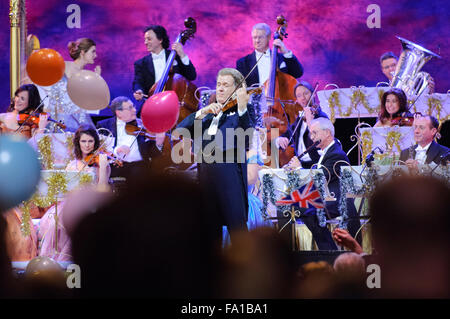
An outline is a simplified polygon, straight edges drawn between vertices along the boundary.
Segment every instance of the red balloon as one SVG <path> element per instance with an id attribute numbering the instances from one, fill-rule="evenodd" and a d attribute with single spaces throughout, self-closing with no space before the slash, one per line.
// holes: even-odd
<path id="1" fill-rule="evenodd" d="M 177 94 L 173 91 L 166 91 L 164 92 L 158 93 L 152 96 L 144 103 L 141 114 L 143 124 L 147 130 L 153 133 L 163 133 L 173 128 L 177 121 L 179 116 L 179 103 Z"/>
<path id="2" fill-rule="evenodd" d="M 64 60 L 60 54 L 56 51 L 52 49 L 45 48 L 36 51 L 31 54 L 27 61 L 26 70 L 31 80 L 36 84 L 43 86 L 47 86 L 52 85 L 58 82 L 63 77 L 65 70 L 65 64 Z"/>

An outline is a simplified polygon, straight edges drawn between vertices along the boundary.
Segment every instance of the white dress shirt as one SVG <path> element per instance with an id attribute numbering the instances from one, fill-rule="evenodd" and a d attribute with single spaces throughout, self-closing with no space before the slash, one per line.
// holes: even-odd
<path id="1" fill-rule="evenodd" d="M 431 144 L 431 141 L 429 144 L 422 148 L 420 145 L 417 146 L 415 150 L 416 151 L 415 160 L 417 160 L 419 164 L 425 164 L 426 159 L 427 155 L 427 152 Z"/>
<path id="2" fill-rule="evenodd" d="M 158 82 L 161 78 L 165 68 L 166 64 L 166 56 L 164 48 L 159 54 L 152 53 L 152 58 L 154 66 L 155 74 L 155 82 Z M 188 65 L 190 61 L 187 55 L 182 59 L 181 60 L 184 65 Z M 174 67 L 178 64 L 176 60 L 174 60 L 173 65 Z"/>
<path id="3" fill-rule="evenodd" d="M 114 150 L 114 154 L 117 155 L 117 148 L 123 145 L 130 147 L 130 152 L 123 159 L 123 161 L 128 162 L 133 162 L 140 161 L 143 159 L 141 155 L 138 146 L 137 138 L 133 135 L 127 134 L 125 128 L 126 122 L 123 121 L 117 118 L 116 120 L 117 126 L 117 142 L 116 146 Z"/>
<path id="4" fill-rule="evenodd" d="M 302 154 L 305 150 L 306 152 L 306 147 L 304 143 L 304 135 L 306 131 L 307 127 L 307 125 L 306 123 L 302 123 L 302 125 L 300 131 L 298 147 L 298 155 Z M 311 156 L 310 158 L 309 153 L 306 153 L 302 158 L 301 160 L 304 161 L 312 161 Z"/>
<path id="5" fill-rule="evenodd" d="M 257 67 L 258 69 L 259 79 L 259 83 L 262 84 L 266 82 L 269 78 L 270 74 L 271 60 L 271 52 L 269 48 L 265 53 L 263 57 L 259 60 Z M 287 51 L 283 56 L 288 59 L 292 58 L 293 54 L 292 51 Z M 264 54 L 258 51 L 255 51 L 256 61 Z M 286 64 L 284 61 L 280 64 L 279 68 L 282 68 L 286 66 Z"/>
<path id="6" fill-rule="evenodd" d="M 319 159 L 317 167 L 320 168 L 322 165 L 321 164 L 325 155 L 331 146 L 334 145 L 335 141 L 334 140 L 324 149 L 323 150 L 320 159 Z M 319 154 L 321 153 L 319 150 Z"/>

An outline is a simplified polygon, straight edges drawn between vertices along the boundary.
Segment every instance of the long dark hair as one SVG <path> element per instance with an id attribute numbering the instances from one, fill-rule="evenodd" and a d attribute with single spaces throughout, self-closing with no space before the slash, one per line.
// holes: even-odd
<path id="1" fill-rule="evenodd" d="M 384 124 L 386 120 L 390 118 L 391 116 L 387 111 L 386 108 L 386 102 L 388 95 L 395 95 L 397 98 L 399 102 L 399 109 L 396 113 L 392 115 L 392 119 L 393 118 L 401 116 L 401 114 L 408 111 L 407 106 L 407 99 L 406 95 L 403 91 L 403 90 L 396 88 L 391 88 L 391 89 L 385 92 L 382 97 L 380 110 L 379 115 L 379 120 Z"/>
<path id="2" fill-rule="evenodd" d="M 22 92 L 27 91 L 29 96 L 27 109 L 26 108 L 18 113 L 30 113 L 36 109 L 39 105 L 41 102 L 41 100 L 39 92 L 37 88 L 34 84 L 26 84 L 21 86 L 15 91 L 14 96 L 18 96 L 18 94 Z M 14 111 L 15 102 L 14 99 L 13 99 L 9 108 L 8 107 L 8 112 L 10 112 Z M 42 105 L 35 112 L 39 113 L 43 111 L 43 105 Z"/>
<path id="3" fill-rule="evenodd" d="M 95 152 L 99 147 L 100 145 L 100 140 L 98 134 L 96 130 L 93 126 L 85 124 L 84 124 L 79 127 L 75 133 L 73 142 L 74 146 L 74 154 L 76 158 L 80 160 L 83 159 L 83 156 L 80 145 L 80 139 L 82 134 L 85 134 L 90 136 L 93 137 L 95 142 L 93 151 L 91 153 Z"/>

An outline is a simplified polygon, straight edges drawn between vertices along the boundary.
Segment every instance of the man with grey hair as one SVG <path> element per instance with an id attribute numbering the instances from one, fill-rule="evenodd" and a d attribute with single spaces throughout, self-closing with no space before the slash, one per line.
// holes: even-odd
<path id="1" fill-rule="evenodd" d="M 339 205 L 342 196 L 346 196 L 346 194 L 341 194 L 340 189 L 340 181 L 336 173 L 340 174 L 340 169 L 346 163 L 350 163 L 348 157 L 342 149 L 340 144 L 334 137 L 335 131 L 334 126 L 330 120 L 326 118 L 318 118 L 310 121 L 310 136 L 313 141 L 321 151 L 321 155 L 316 164 L 318 168 L 322 168 L 327 182 L 329 179 L 328 187 L 331 193 L 335 193 L 336 201 L 326 202 L 326 210 L 329 217 L 334 218 L 340 216 Z M 321 246 L 327 249 L 335 249 L 337 248 L 328 229 L 318 229 L 318 223 L 314 220 L 313 222 L 307 221 L 305 223 L 311 231 L 320 249 L 324 249 L 319 246 Z M 360 222 L 352 199 L 346 199 L 347 211 L 348 218 L 347 223 L 347 227 L 351 235 L 355 237 L 360 227 Z M 288 165 L 294 168 L 301 167 L 300 160 L 294 156 Z M 362 238 L 358 235 L 357 239 L 360 243 Z M 321 241 L 320 245 L 318 241 Z"/>
<path id="2" fill-rule="evenodd" d="M 245 77 L 255 65 L 260 57 L 257 68 L 250 74 L 246 80 L 247 86 L 250 86 L 256 83 L 264 84 L 269 77 L 271 62 L 271 53 L 269 49 L 269 44 L 271 36 L 271 31 L 269 26 L 264 23 L 259 23 L 254 25 L 251 33 L 253 45 L 255 51 L 248 55 L 239 59 L 236 63 L 236 70 L 237 68 Z M 284 43 L 279 39 L 275 39 L 272 44 L 280 49 L 277 58 L 278 68 L 283 72 L 297 78 L 301 77 L 303 73 L 303 67 L 293 53 L 287 49 Z"/>
<path id="3" fill-rule="evenodd" d="M 123 96 L 119 96 L 112 101 L 110 107 L 115 116 L 98 122 L 97 128 L 104 128 L 110 131 L 113 135 L 115 139 L 114 144 L 114 154 L 123 161 L 123 167 L 113 167 L 111 173 L 111 177 L 121 177 L 128 178 L 135 174 L 138 170 L 147 166 L 151 159 L 160 155 L 164 141 L 165 134 L 157 134 L 156 141 L 150 140 L 143 136 L 130 135 L 126 130 L 126 125 L 130 124 L 137 127 L 142 127 L 142 121 L 136 118 L 136 109 L 132 101 L 127 97 Z"/>

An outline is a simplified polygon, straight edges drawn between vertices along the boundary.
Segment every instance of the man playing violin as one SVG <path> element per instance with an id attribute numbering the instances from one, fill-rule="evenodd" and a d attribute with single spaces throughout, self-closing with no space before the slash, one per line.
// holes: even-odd
<path id="1" fill-rule="evenodd" d="M 217 213 L 222 224 L 227 226 L 232 240 L 236 230 L 247 230 L 248 199 L 247 180 L 247 164 L 245 158 L 245 147 L 240 147 L 239 138 L 239 129 L 246 130 L 253 127 L 253 111 L 247 108 L 249 98 L 245 86 L 238 88 L 244 78 L 240 72 L 231 68 L 224 68 L 219 71 L 216 84 L 216 103 L 213 103 L 186 117 L 177 127 L 189 130 L 189 137 L 194 139 L 194 151 L 198 165 L 198 175 L 199 181 L 206 198 L 213 199 L 207 203 L 215 207 L 209 207 L 211 212 Z M 229 98 L 235 94 L 238 104 L 226 110 L 224 106 Z M 221 225 L 215 225 L 215 230 L 218 235 L 222 228 Z M 233 133 L 232 140 L 229 132 Z"/>
<path id="2" fill-rule="evenodd" d="M 294 148 L 294 153 L 298 155 L 309 149 L 309 150 L 300 160 L 303 168 L 309 168 L 320 159 L 317 147 L 312 147 L 313 142 L 309 135 L 309 127 L 312 120 L 320 117 L 329 118 L 321 109 L 320 106 L 315 106 L 314 97 L 311 103 L 312 107 L 306 107 L 314 90 L 308 82 L 304 81 L 300 81 L 294 88 L 294 94 L 296 98 L 296 102 L 302 107 L 304 112 L 303 116 L 299 116 L 293 124 L 288 129 L 288 130 L 275 140 L 276 146 L 284 151 L 291 144 Z"/>
<path id="3" fill-rule="evenodd" d="M 255 51 L 248 55 L 237 60 L 236 65 L 236 69 L 245 75 L 247 75 L 262 55 L 264 56 L 259 60 L 257 68 L 248 76 L 246 80 L 247 86 L 251 86 L 256 83 L 264 84 L 268 80 L 270 71 L 271 59 L 269 45 L 271 34 L 270 27 L 264 23 L 259 23 L 253 26 L 251 35 L 253 44 Z M 279 47 L 281 53 L 278 53 L 278 68 L 283 72 L 289 74 L 295 78 L 301 77 L 303 73 L 303 67 L 293 53 L 287 49 L 284 43 L 279 39 L 273 40 L 273 45 Z"/>
<path id="4" fill-rule="evenodd" d="M 144 42 L 150 54 L 140 59 L 134 63 L 135 76 L 133 82 L 133 96 L 138 101 L 142 100 L 154 84 L 160 80 L 166 65 L 166 61 L 170 53 L 168 49 L 170 42 L 166 31 L 164 27 L 157 25 L 151 25 L 144 30 Z M 189 58 L 185 53 L 181 43 L 173 43 L 171 49 L 176 51 L 177 55 L 173 65 L 173 72 L 180 74 L 190 81 L 196 80 L 196 70 Z"/>
<path id="5" fill-rule="evenodd" d="M 114 146 L 114 153 L 119 159 L 123 161 L 123 167 L 112 167 L 111 177 L 130 177 L 134 171 L 143 167 L 147 167 L 151 159 L 160 155 L 164 141 L 165 134 L 156 134 L 156 141 L 149 140 L 142 136 L 130 135 L 126 130 L 126 124 L 133 124 L 142 128 L 141 120 L 136 118 L 136 109 L 132 101 L 128 97 L 120 96 L 112 100 L 110 108 L 116 116 L 97 122 L 97 128 L 104 128 L 110 131 L 113 135 L 115 139 Z"/>

